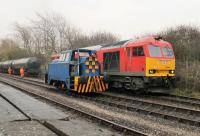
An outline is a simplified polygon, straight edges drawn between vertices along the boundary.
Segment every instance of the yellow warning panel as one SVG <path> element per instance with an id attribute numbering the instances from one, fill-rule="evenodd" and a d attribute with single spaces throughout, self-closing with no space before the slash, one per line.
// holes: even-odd
<path id="1" fill-rule="evenodd" d="M 88 73 L 89 73 L 89 69 L 86 69 L 85 72 Z"/>
<path id="2" fill-rule="evenodd" d="M 86 60 L 85 65 L 89 65 L 89 61 L 87 61 Z"/>
<path id="3" fill-rule="evenodd" d="M 89 69 L 92 69 L 92 65 L 89 65 Z"/>

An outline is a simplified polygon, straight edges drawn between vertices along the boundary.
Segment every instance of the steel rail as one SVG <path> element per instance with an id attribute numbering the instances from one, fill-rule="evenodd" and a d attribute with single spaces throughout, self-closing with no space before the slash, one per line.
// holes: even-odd
<path id="1" fill-rule="evenodd" d="M 162 96 L 158 97 L 159 96 L 151 96 L 153 95 L 149 96 L 150 95 L 146 96 L 147 95 L 143 96 L 142 97 L 146 98 L 144 97 L 149 97 L 147 98 L 151 97 L 153 99 L 164 100 L 174 102 L 181 104 L 190 105 L 200 107 L 200 99 L 191 97 L 182 96 L 178 96 L 169 94 L 161 93 Z M 16 79 L 20 79 L 26 82 L 27 81 L 31 81 L 26 83 L 29 83 L 35 85 L 37 82 L 37 86 L 38 85 L 45 87 L 45 86 L 47 87 L 49 86 L 40 81 L 34 80 L 33 78 L 33 80 L 30 78 L 21 78 L 17 76 L 10 76 L 10 78 Z M 1 76 L 8 77 L 8 75 L 0 73 Z M 50 86 L 48 87 L 50 88 L 55 88 L 51 86 Z"/>
<path id="2" fill-rule="evenodd" d="M 0 80 L 2 82 L 11 86 L 20 90 L 29 94 L 33 96 L 44 100 L 54 104 L 62 108 L 73 111 L 77 114 L 79 114 L 94 121 L 94 120 L 99 123 L 108 127 L 110 127 L 115 130 L 120 132 L 124 132 L 122 133 L 127 135 L 142 136 L 147 136 L 147 134 L 134 129 L 130 128 L 127 127 L 116 123 L 105 119 L 97 116 L 95 115 L 90 114 L 77 108 L 75 108 L 69 105 L 67 105 L 61 102 L 54 100 L 51 99 L 45 96 L 29 91 L 23 87 L 18 85 L 16 85 L 8 81 L 3 80 L 5 81 Z"/>
<path id="3" fill-rule="evenodd" d="M 164 93 L 159 93 L 163 96 L 159 97 L 155 96 L 150 96 L 154 98 L 156 97 L 156 99 L 166 100 L 170 100 L 170 101 L 179 103 L 184 104 L 190 104 L 196 106 L 200 106 L 200 99 L 191 97 L 184 96 L 180 96 Z M 26 81 L 34 82 L 33 85 L 36 83 L 38 83 L 38 84 L 46 86 L 46 84 L 44 82 L 36 80 L 29 78 L 21 78 L 18 76 L 14 76 L 16 75 L 9 76 L 6 74 L 4 74 L 0 73 L 1 76 L 8 77 L 16 79 L 20 79 Z M 188 100 L 190 101 L 185 101 Z M 177 100 L 178 99 L 180 100 Z"/>

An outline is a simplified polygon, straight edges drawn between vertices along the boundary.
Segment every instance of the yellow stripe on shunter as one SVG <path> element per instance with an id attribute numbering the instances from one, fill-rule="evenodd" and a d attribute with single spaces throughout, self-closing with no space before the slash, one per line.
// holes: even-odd
<path id="1" fill-rule="evenodd" d="M 86 86 L 86 85 L 85 83 L 82 88 L 82 92 L 83 94 Z"/>
<path id="2" fill-rule="evenodd" d="M 79 85 L 78 93 L 80 93 L 81 92 L 82 84 Z"/>
<path id="3" fill-rule="evenodd" d="M 100 81 L 103 89 L 105 92 L 105 88 L 103 80 Z"/>
<path id="4" fill-rule="evenodd" d="M 78 86 L 76 85 L 74 85 L 74 90 L 77 91 Z"/>
<path id="5" fill-rule="evenodd" d="M 78 83 L 79 77 L 74 77 L 74 90 L 77 91 L 78 91 Z"/>
<path id="6" fill-rule="evenodd" d="M 92 79 L 90 86 L 89 91 L 90 93 L 93 87 L 94 81 Z"/>
<path id="7" fill-rule="evenodd" d="M 94 77 L 94 82 L 95 86 L 94 84 L 95 87 L 93 87 L 97 90 L 95 91 L 99 91 L 99 89 L 96 79 L 96 77 Z"/>
<path id="8" fill-rule="evenodd" d="M 97 91 L 95 79 L 95 75 L 93 78 L 93 92 L 96 92 Z"/>
<path id="9" fill-rule="evenodd" d="M 89 88 L 91 77 L 89 77 L 88 80 L 86 88 L 86 92 L 90 91 L 88 90 Z"/>
<path id="10" fill-rule="evenodd" d="M 100 91 L 102 92 L 103 91 L 101 86 L 100 79 L 99 78 L 101 77 L 97 77 L 97 81 L 99 86 Z"/>

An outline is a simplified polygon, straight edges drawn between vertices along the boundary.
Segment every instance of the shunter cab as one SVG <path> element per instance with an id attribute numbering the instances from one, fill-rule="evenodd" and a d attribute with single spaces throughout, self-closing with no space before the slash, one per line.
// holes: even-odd
<path id="1" fill-rule="evenodd" d="M 105 83 L 104 76 L 101 75 L 100 66 L 100 65 L 97 59 L 96 51 L 81 49 L 77 49 L 75 50 L 71 50 L 65 51 L 60 54 L 59 60 L 55 61 L 54 61 L 48 65 L 48 70 L 47 74 L 48 74 L 46 81 L 49 84 L 53 84 L 51 85 L 57 86 L 63 89 L 66 89 L 75 91 L 79 93 L 100 92 L 106 91 L 108 89 L 108 85 L 109 84 Z"/>

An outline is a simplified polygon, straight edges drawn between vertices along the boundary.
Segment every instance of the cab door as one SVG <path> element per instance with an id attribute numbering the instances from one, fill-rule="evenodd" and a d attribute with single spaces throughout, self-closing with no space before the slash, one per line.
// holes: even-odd
<path id="1" fill-rule="evenodd" d="M 132 47 L 132 52 L 131 67 L 132 65 L 131 70 L 131 71 L 136 72 L 143 72 L 145 69 L 145 54 L 143 46 L 139 46 L 135 47 Z"/>
<path id="2" fill-rule="evenodd" d="M 132 65 L 131 52 L 132 52 L 131 47 L 127 47 L 126 49 L 126 53 L 124 58 L 126 59 L 123 61 L 127 62 L 124 64 L 126 64 L 125 71 L 130 72 L 132 69 Z"/>

